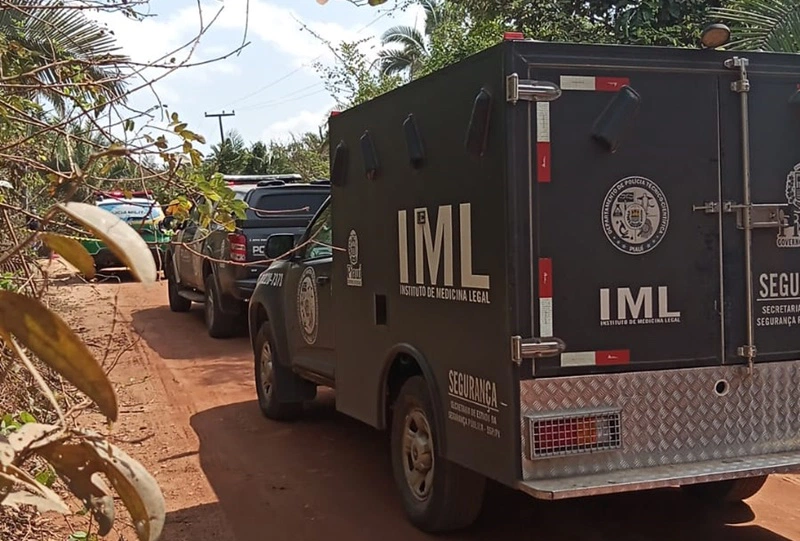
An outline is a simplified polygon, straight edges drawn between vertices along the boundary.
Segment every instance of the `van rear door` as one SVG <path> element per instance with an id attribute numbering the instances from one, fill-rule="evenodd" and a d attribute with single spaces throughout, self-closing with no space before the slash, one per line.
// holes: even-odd
<path id="1" fill-rule="evenodd" d="M 531 59 L 527 78 L 559 84 L 563 95 L 549 103 L 533 103 L 530 109 L 532 204 L 532 244 L 533 336 L 562 338 L 567 350 L 558 357 L 535 360 L 534 375 L 541 376 L 714 365 L 723 363 L 720 217 L 714 218 L 696 207 L 720 201 L 719 71 L 627 60 L 614 67 L 606 60 L 601 68 L 550 66 Z"/>

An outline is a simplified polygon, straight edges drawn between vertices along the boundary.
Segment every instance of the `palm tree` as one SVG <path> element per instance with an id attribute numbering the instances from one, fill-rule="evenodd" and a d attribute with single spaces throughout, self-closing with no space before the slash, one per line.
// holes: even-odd
<path id="1" fill-rule="evenodd" d="M 0 36 L 6 44 L 6 49 L 17 53 L 0 55 L 0 64 L 7 79 L 6 93 L 15 90 L 14 85 L 24 85 L 25 90 L 19 92 L 33 98 L 44 98 L 51 102 L 56 109 L 63 112 L 65 105 L 63 89 L 55 85 L 74 84 L 79 82 L 91 84 L 71 88 L 73 97 L 86 99 L 93 103 L 118 98 L 122 101 L 125 86 L 120 77 L 119 64 L 129 61 L 127 56 L 114 53 L 119 50 L 114 37 L 97 23 L 86 17 L 81 10 L 66 5 L 62 0 L 16 0 L 13 7 L 0 8 Z M 17 78 L 9 78 L 8 74 L 18 74 Z"/>
<path id="2" fill-rule="evenodd" d="M 421 68 L 424 61 L 429 55 L 429 40 L 433 32 L 442 22 L 446 16 L 444 4 L 441 0 L 418 0 L 425 12 L 425 26 L 423 32 L 414 27 L 402 25 L 390 28 L 381 36 L 381 43 L 384 49 L 379 52 L 379 58 L 381 71 L 384 75 L 407 74 L 411 78 Z"/>
<path id="3" fill-rule="evenodd" d="M 229 131 L 223 143 L 219 145 L 211 145 L 211 152 L 210 161 L 216 165 L 216 171 L 225 174 L 242 174 L 247 164 L 248 156 L 248 148 L 242 136 L 236 129 Z"/>
<path id="4" fill-rule="evenodd" d="M 708 9 L 708 14 L 710 18 L 726 23 L 731 29 L 732 41 L 724 48 L 732 50 L 754 50 L 796 53 L 800 52 L 800 0 L 736 0 L 725 7 Z"/>

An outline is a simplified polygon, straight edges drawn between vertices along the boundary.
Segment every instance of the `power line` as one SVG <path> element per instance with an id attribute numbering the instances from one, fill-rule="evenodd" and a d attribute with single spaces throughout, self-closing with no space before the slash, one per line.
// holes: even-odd
<path id="1" fill-rule="evenodd" d="M 243 111 L 250 111 L 259 110 L 267 107 L 286 104 L 311 97 L 327 91 L 324 87 L 310 92 L 297 95 L 291 94 L 292 97 L 286 96 L 276 99 L 258 103 L 244 108 Z"/>
<path id="2" fill-rule="evenodd" d="M 235 111 L 231 111 L 230 113 L 226 113 L 224 110 L 220 113 L 211 113 L 205 112 L 205 117 L 215 117 L 219 120 L 219 125 L 221 141 L 221 145 L 224 144 L 224 134 L 222 117 L 230 117 L 235 116 Z"/>
<path id="3" fill-rule="evenodd" d="M 315 62 L 324 56 L 324 53 L 308 61 L 291 71 L 275 80 L 270 82 L 256 90 L 246 95 L 236 99 L 228 103 L 223 107 L 227 107 L 241 102 L 272 87 L 294 75 Z M 360 34 L 368 28 L 390 13 L 392 10 L 386 10 L 360 29 L 356 31 L 356 35 Z"/>

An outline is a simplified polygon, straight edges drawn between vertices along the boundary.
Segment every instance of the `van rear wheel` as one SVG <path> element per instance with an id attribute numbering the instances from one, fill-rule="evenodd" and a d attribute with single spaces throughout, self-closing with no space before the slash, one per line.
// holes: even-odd
<path id="1" fill-rule="evenodd" d="M 690 494 L 710 504 L 715 504 L 737 502 L 748 499 L 756 494 L 764 485 L 768 477 L 767 475 L 753 477 L 689 485 L 681 487 Z"/>
<path id="2" fill-rule="evenodd" d="M 435 446 L 436 437 L 435 433 L 434 410 L 425 381 L 422 377 L 414 376 L 404 384 L 394 405 L 391 432 L 391 453 L 394 478 L 401 495 L 403 505 L 410 520 L 417 528 L 430 533 L 448 531 L 466 527 L 472 524 L 478 516 L 482 506 L 486 481 L 484 477 L 447 460 L 439 454 Z"/>

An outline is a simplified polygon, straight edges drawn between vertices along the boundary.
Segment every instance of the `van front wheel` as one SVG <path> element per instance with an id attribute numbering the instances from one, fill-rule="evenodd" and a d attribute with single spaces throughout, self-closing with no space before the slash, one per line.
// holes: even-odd
<path id="1" fill-rule="evenodd" d="M 402 502 L 409 519 L 417 528 L 430 533 L 448 531 L 466 527 L 472 524 L 479 514 L 482 506 L 486 481 L 484 477 L 447 460 L 439 454 L 435 446 L 435 435 L 434 410 L 424 378 L 415 375 L 404 384 L 394 405 L 391 432 L 391 452 L 394 477 L 402 498 Z"/>

